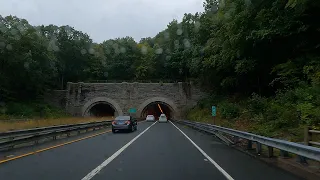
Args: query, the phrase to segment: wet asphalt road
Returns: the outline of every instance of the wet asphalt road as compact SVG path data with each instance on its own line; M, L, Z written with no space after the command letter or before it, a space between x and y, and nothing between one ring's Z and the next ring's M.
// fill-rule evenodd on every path
M203 180L208 179L223 180L228 178L220 171L222 170L234 179L253 180L289 180L298 178L284 171L266 164L227 146L219 142L216 138L179 125L175 125L180 129L213 160L221 169L213 164L177 129L170 123L156 123L135 140L116 157L91 178L94 180L103 180L107 179L118 180L130 179L145 180L188 180L199 179ZM138 125L138 130L132 133L109 133L36 154L4 163L0 165L0 180L22 180L26 179L35 180L80 180L110 157L116 152L150 126L152 122L143 122Z

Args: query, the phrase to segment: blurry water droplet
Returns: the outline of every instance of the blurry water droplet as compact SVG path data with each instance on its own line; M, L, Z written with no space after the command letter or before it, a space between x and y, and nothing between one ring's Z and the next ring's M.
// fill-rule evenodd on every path
M224 15L224 16L226 19L230 19L231 17L230 13L228 12L227 11Z
M20 24L17 26L17 28L20 32L24 31L24 26Z
M107 77L108 77L108 72L104 72L104 76Z
M198 30L199 30L201 23L198 21L197 20L194 24L195 29Z
M2 26L1 25L0 30L2 33L6 33L7 29L5 26Z
M171 50L170 52L170 49L166 49L165 52L165 53L170 54Z
M175 49L179 49L180 45L179 46L179 42L180 41L176 40L175 39L174 44Z
M166 60L169 61L171 58L171 56L166 56Z
M13 36L17 35L18 31L14 28L13 27L10 31L10 32Z
M85 55L87 53L86 49L82 49L81 52L82 55Z
M217 5L213 5L211 8L211 11L214 13L218 11L218 6Z
M6 45L5 42L0 41L0 48L3 48L1 49L5 48Z
M54 45L52 48L52 50L56 52L60 50L58 46Z
M126 53L126 49L123 47L121 47L120 50L121 53Z
M121 172L122 171L124 170L121 168L116 169Z
M115 48L114 50L115 54L120 54L120 52L119 48Z
M119 47L117 43L115 43L111 46L115 49L117 49Z
M252 4L251 0L245 0L245 2L246 6L250 6Z
M90 54L94 54L95 50L92 48L90 48L89 51Z
M191 45L188 39L184 39L184 47L186 48L190 48L191 46Z
M27 69L29 69L29 62L25 62L24 64L24 68Z
M221 0L219 4L220 9L221 8L224 8L225 6L225 0Z
M178 34L176 35L181 35L183 32L183 30L179 28L176 33Z
M14 39L15 37L15 40L19 41L21 38L19 35L15 35Z
M6 47L7 50L12 50L13 48L11 44L8 44Z
M148 51L146 46L142 46L141 51L141 53L145 55L146 53L147 55L147 51Z
M164 37L167 41L170 37L170 34L168 32L164 32Z
M163 50L162 48L157 48L159 49L156 49L155 53L158 54L162 54Z

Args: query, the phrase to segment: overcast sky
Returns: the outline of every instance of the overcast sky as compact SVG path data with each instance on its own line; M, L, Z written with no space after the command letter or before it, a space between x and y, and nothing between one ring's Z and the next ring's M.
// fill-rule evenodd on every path
M173 19L180 21L185 13L203 12L202 4L204 0L0 0L0 13L2 16L13 15L26 19L33 25L47 25L52 24L60 26L63 25L69 25L77 29L89 34L92 39L96 42L101 42L108 39L127 36L132 36L137 42L143 37L155 36L160 31L166 28L166 25Z

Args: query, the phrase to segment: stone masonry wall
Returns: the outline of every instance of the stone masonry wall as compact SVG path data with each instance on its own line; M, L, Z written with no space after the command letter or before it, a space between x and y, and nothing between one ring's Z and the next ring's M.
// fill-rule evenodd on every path
M179 118L186 109L195 105L197 101L204 97L206 95L198 88L192 84L182 83L124 83L83 83L68 83L66 97L66 111L76 116L86 116L86 111L95 104L104 101L112 106L116 110L118 114L126 114L130 108L136 108L138 111L136 116L140 116L141 110L146 106L153 101L160 101L170 106L174 112L175 118Z

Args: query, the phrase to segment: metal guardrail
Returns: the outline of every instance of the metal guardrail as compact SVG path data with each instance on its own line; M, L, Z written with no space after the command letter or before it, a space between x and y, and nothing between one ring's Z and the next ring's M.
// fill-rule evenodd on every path
M320 148L313 147L283 140L271 138L266 137L250 133L232 129L205 123L186 121L173 121L185 125L208 132L213 134L218 133L222 133L230 135L248 140L248 147L252 146L252 142L256 142L256 149L257 153L261 153L262 150L261 145L264 145L268 147L268 157L273 157L273 148L280 149L283 154L287 154L289 152L300 156L300 161L305 161L305 158L314 159L312 160L320 161Z
M320 131L318 130L313 130L309 127L305 127L304 138L304 144L309 146L313 145L320 146L320 142L318 142L312 141L312 134L320 134Z
M65 134L67 134L69 137L71 132L75 131L79 134L81 130L85 130L88 131L89 129L93 129L93 130L106 126L110 125L112 121L101 121L99 122L95 122L85 123L66 125L54 126L39 128L21 130L4 132L0 133L0 150L9 149L13 148L18 145L30 142L34 142L37 144L39 140L43 139L44 138L51 137L55 140L57 136Z

